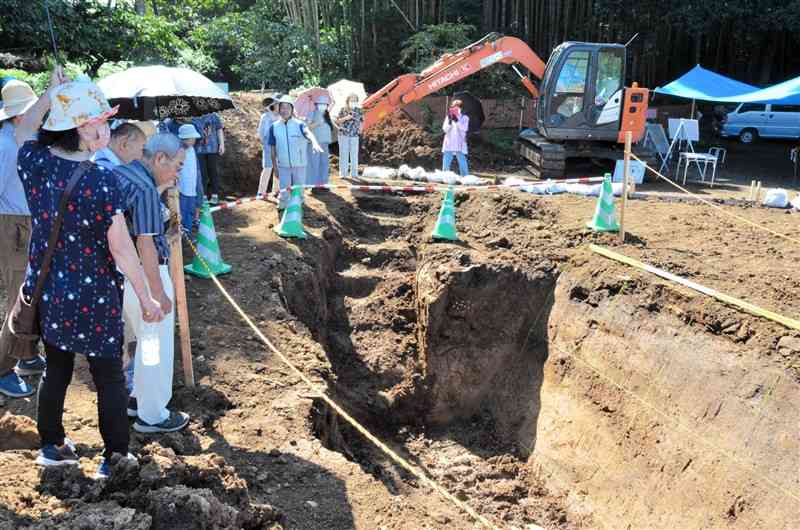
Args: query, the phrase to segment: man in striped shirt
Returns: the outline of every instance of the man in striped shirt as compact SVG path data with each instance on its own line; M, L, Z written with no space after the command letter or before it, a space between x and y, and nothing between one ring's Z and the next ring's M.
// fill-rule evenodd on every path
M178 138L170 133L153 135L145 144L142 160L116 167L120 191L126 204L130 230L137 247L152 297L158 301L166 316L160 323L146 325L131 290L126 282L123 311L138 339L134 370L134 387L128 410L129 415L137 417L133 427L137 432L152 433L174 432L183 429L190 421L186 413L167 410L167 405L171 398L174 354L174 315L172 308L173 285L169 273L169 247L164 224L169 220L169 211L159 198L165 189L174 185L185 158L185 152ZM159 362L154 365L144 365L141 345L145 337L149 340L157 340L159 344Z

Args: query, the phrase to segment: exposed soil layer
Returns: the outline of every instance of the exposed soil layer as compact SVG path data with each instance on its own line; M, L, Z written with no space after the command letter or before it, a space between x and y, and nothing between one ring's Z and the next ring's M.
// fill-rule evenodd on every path
M585 229L595 201L571 196L541 198L509 193L456 195L458 243L434 243L429 240L440 204L438 195L308 194L303 218L309 239L284 241L274 234L275 206L259 202L215 215L224 260L235 268L222 282L253 320L299 368L399 453L502 528L687 528L757 530L794 527L798 513L798 391L800 387L800 334L590 253L585 243L598 243L791 317L800 313L800 283L794 279L800 247L727 220L705 205L631 200L626 218L631 235L622 248L615 237ZM178 362L173 406L193 415L187 431L165 436L131 435L139 464L116 463L116 479L102 485L88 479L99 460L96 403L86 365L80 360L68 395L65 426L83 460L79 468L43 472L35 466L34 400L3 400L2 408L14 414L0 419L0 528L115 528L472 529L475 524L391 462L334 413L252 335L209 281L188 279L197 389L182 387ZM724 206L752 220L797 237L797 214Z

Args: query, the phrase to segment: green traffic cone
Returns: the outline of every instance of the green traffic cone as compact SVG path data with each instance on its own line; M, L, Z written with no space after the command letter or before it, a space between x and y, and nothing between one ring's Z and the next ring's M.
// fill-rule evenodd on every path
M607 232L618 232L620 228L617 218L614 204L613 189L610 174L606 173L601 189L593 219L586 225L590 228L596 231Z
M192 264L185 266L184 270L188 273L204 278L210 278L209 268L214 275L221 275L231 272L231 266L223 262L215 230L212 216L209 207L209 203L205 200L201 212L197 241L197 254L193 260ZM203 263L200 258L204 260L207 267Z
M443 240L458 241L455 223L455 212L454 193L451 187L445 194L436 224L432 234L432 238Z
M307 236L303 229L302 220L302 206L303 200L301 187L292 188L288 206L284 211L283 217L279 225L274 228L275 232L282 237L287 238L298 238L305 239Z

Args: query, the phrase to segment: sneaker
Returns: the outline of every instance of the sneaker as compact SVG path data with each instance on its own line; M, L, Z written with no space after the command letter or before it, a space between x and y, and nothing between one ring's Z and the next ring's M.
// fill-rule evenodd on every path
M188 414L181 412L170 411L169 417L161 423L155 425L146 423L140 417L135 421L133 427L138 433L164 433L180 431L188 425L190 418Z
M29 385L15 372L11 371L7 375L0 377L0 393L13 398L17 398L30 396L35 392L34 388Z
M132 418L136 418L138 415L138 404L136 398L130 397L128 401L127 409L127 413L128 417Z
M95 473L93 477L96 480L106 479L110 478L111 473L110 466L110 462L105 458L103 458ZM135 462L137 459L129 452L125 458Z
M209 201L210 204L215 205L219 203L219 199L218 194L212 194L211 198Z
M78 457L70 446L65 443L61 448L51 444L46 445L40 449L39 454L36 459L36 463L41 466L51 466L74 465L78 464Z
M46 369L46 360L40 355L38 355L32 359L18 362L16 368L17 373L22 376L35 375L41 374Z

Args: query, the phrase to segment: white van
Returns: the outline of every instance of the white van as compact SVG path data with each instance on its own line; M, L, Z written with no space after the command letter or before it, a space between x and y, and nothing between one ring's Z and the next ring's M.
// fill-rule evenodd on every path
M795 139L800 138L800 105L761 104L757 103L741 103L723 118L718 133L723 137L739 137L740 141L747 144L751 143L760 137L767 138L786 138Z

